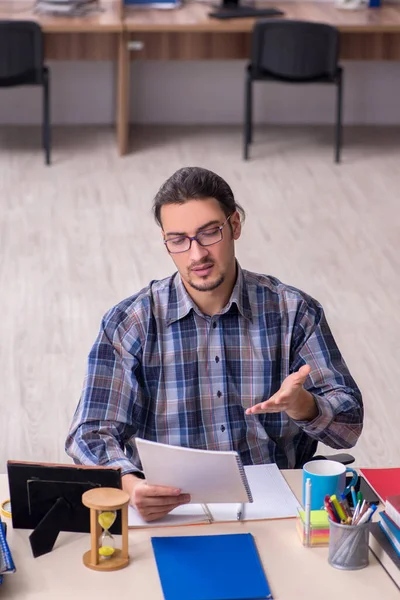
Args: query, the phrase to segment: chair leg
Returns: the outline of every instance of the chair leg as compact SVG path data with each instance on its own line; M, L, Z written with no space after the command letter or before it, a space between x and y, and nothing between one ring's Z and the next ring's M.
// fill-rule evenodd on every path
M51 142L50 119L50 103L49 99L50 95L50 84L49 75L48 71L45 71L43 77L43 113L42 136L42 140L43 148L45 152L45 161L46 165L51 165Z
M340 71L338 76L337 85L337 94L336 117L335 152L335 162L340 163L341 152L342 144L342 109L343 87L343 82L342 71Z
M248 160L249 154L249 145L252 141L252 81L251 76L248 72L246 75L245 90L245 104L244 127L244 160Z
M249 144L253 144L253 83L251 79L250 78L249 89L249 140Z

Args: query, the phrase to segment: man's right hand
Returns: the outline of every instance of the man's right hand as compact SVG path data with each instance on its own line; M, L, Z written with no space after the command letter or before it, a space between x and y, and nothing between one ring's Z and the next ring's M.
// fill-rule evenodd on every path
M130 495L130 504L136 508L144 520L149 522L160 518L166 515L180 505L190 502L190 495L181 493L181 490L171 487L164 486L150 485L144 480L138 478L132 474L127 474L122 477L122 483L123 489Z

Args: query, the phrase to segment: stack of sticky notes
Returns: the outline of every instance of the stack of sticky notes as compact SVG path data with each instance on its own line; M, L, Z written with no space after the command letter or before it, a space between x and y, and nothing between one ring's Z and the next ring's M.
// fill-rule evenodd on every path
M328 546L329 542L329 528L328 513L324 510L312 510L310 514L310 522L311 526L310 531L310 546ZM305 511L300 510L296 520L297 530L299 534L302 544L306 545L305 515Z

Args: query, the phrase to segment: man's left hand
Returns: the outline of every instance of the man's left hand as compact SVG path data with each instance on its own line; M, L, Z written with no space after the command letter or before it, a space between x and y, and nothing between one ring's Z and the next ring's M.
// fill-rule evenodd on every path
M311 370L310 365L303 365L298 371L289 375L283 382L279 390L269 399L246 410L246 415L283 412L287 413L289 417L295 420L311 420L315 418L319 412L313 396L309 392L305 390L303 386Z

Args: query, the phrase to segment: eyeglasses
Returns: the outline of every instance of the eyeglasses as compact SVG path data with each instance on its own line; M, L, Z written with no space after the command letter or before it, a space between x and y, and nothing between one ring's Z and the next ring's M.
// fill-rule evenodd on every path
M196 240L199 245L205 247L219 243L223 238L222 230L232 215L231 213L221 226L214 227L201 231L192 237L188 236L180 236L164 240L164 244L165 244L169 253L173 254L187 252L191 247L192 241Z

